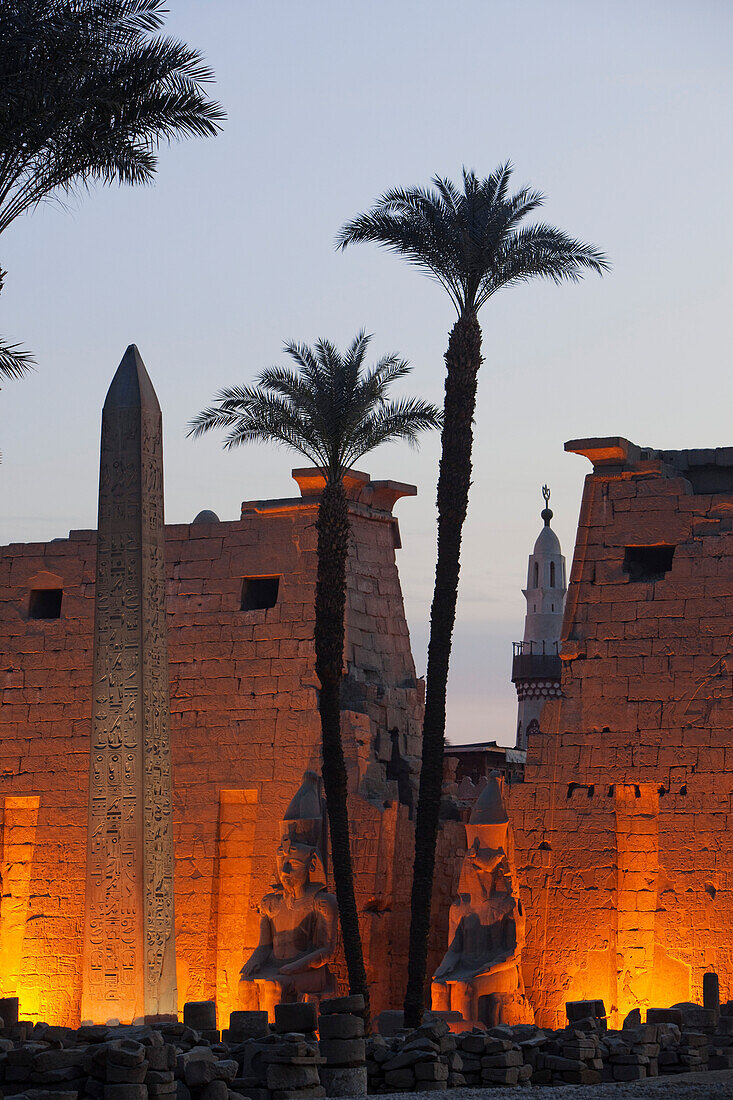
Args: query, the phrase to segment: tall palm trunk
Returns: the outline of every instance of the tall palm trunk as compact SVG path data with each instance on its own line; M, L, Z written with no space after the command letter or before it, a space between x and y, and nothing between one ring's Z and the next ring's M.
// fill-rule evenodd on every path
M322 735L322 768L329 824L334 877L343 943L348 971L350 992L363 995L365 1000L365 1023L370 1019L369 996L360 935L350 850L347 799L347 775L341 738L340 717L340 691L343 664L346 575L349 529L348 503L341 477L335 480L328 479L319 504L317 525L318 539L318 564L315 613L316 670L321 686L319 701Z
M416 822L415 854L413 875L407 988L404 1002L405 1026L414 1028L420 1025L424 1009L428 942L435 855L442 786L447 681L458 590L462 528L466 517L472 468L472 426L476 400L477 376L481 361L481 332L475 312L465 312L460 315L451 332L445 357L447 372L445 386L444 419L437 497L438 515L438 548L428 653L426 704L423 728L422 760Z

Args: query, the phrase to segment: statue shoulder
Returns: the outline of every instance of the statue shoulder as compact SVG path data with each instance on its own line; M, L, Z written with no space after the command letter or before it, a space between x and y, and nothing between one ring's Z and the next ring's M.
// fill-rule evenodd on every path
M260 913L271 917L276 914L282 906L283 898L283 894L278 891L273 891L262 898L260 905Z
M325 917L329 917L338 914L338 904L335 895L329 893L324 886L315 895L313 901L314 908Z

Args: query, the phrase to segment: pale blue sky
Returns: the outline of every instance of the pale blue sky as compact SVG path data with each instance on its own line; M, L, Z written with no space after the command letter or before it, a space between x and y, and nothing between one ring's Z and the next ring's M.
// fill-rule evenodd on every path
M486 306L473 483L449 696L449 735L455 740L513 740L516 705L509 674L512 640L522 636L526 559L540 525L540 485L550 482L558 532L570 560L586 461L562 452L566 438L620 433L643 445L669 447L731 445L732 149L731 137L733 9L727 0L606 0L312 1L172 0L168 29L203 51L217 74L216 92L230 115L222 137L162 149L157 183L149 189L96 191L64 212L51 205L19 221L0 239L0 262L9 273L0 303L0 332L35 350L39 368L30 379L5 384L0 395L0 542L46 539L95 524L100 407L126 344L138 343L164 409L167 518L184 523L206 506L233 520L243 499L292 495L292 456L265 447L224 454L217 439L185 440L185 423L223 385L247 381L263 366L279 360L282 340L327 336L344 345L363 325L374 334L374 356L397 349L416 366L407 388L441 401L444 351L453 311L443 291L394 258L366 245L336 256L332 243L340 224L392 185L426 184L434 173L458 177L462 163L485 175L511 157L517 186L530 182L548 195L543 217L606 250L615 265L611 276L561 288L539 284L504 292ZM418 455L403 447L383 449L367 465L372 475L415 482L420 496L397 505L404 546L399 558L417 668L423 672L434 559L434 491L439 441L432 439Z

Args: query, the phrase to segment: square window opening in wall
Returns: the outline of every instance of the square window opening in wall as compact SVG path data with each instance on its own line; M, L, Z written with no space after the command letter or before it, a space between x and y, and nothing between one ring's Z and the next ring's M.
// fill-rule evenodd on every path
M277 602L279 591L280 575L273 576L243 577L240 606L240 610L245 611L262 610L274 607Z
M650 546L626 546L623 567L623 571L627 573L631 582L651 582L663 579L666 573L671 569L675 550L675 546L667 545L654 545Z
M30 619L51 620L60 618L63 593L63 589L35 589L30 591L29 608L28 615Z

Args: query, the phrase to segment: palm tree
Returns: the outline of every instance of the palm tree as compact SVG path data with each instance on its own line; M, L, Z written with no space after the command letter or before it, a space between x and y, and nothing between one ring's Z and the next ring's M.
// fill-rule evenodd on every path
M139 184L152 181L157 166L156 149L161 141L189 135L214 135L225 116L219 104L207 98L201 87L213 77L200 54L173 38L156 36L167 14L161 0L4 0L0 6L0 234L16 217L47 199L81 191L94 182ZM0 344L0 374L10 378L26 372L31 358L13 345Z
M512 168L508 161L484 181L464 169L462 190L446 179L433 178L433 189L392 190L384 194L369 212L357 216L343 227L336 241L340 250L356 242L374 242L403 257L444 286L458 313L445 354L446 372L442 445L437 494L438 518L438 549L431 617L421 771L417 813L407 988L404 1005L406 1026L418 1027L423 1013L433 877L442 780L447 682L459 578L462 529L467 511L472 468L472 432L478 373L482 360L478 310L499 290L540 276L558 283L578 280L586 269L602 273L609 265L601 252L547 224L521 225L524 218L543 203L542 193L525 187L512 196L508 189Z
M364 363L370 337L361 332L342 355L330 341L319 340L314 347L290 342L283 347L299 369L274 367L261 372L254 386L225 389L216 396L216 403L191 420L189 435L197 436L212 429L227 429L223 445L227 448L250 442L274 442L295 450L322 470L326 480L318 506L317 579L315 605L315 631L316 671L320 684L319 702L322 736L322 770L329 822L335 886L351 992L365 995L365 1021L370 1020L368 988L363 959L350 853L346 770L341 739L340 694L343 666L346 565L350 526L348 504L343 479L346 470L381 444L402 438L415 446L420 432L440 425L440 410L416 398L388 399L389 387L411 371L407 362L391 354L367 370Z

